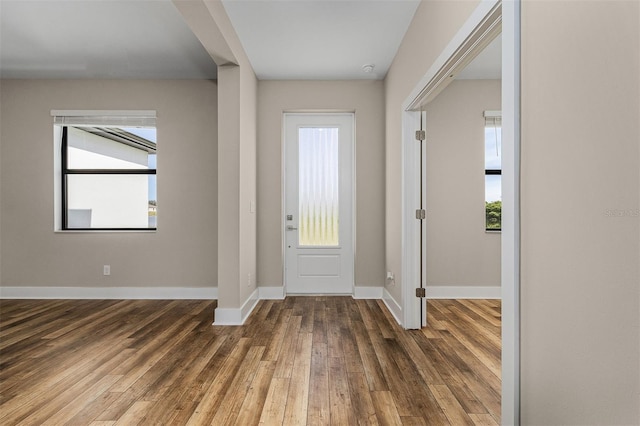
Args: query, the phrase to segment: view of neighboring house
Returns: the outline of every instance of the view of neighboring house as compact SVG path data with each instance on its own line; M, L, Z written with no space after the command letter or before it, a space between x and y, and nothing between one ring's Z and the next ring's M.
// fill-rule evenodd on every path
M155 143L122 129L115 128L77 127L67 126L67 169L89 171L93 173L75 174L67 174L66 187L67 196L66 203L67 220L66 228L152 228L156 227L155 175L141 174L127 174L128 171L155 168L149 161L156 153Z

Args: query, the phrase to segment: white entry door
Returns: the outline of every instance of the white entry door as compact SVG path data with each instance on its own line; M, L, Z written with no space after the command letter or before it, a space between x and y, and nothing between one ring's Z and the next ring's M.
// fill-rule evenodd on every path
M284 224L286 293L291 294L352 294L354 271L353 234L353 160L354 114L284 114L285 140L285 213Z

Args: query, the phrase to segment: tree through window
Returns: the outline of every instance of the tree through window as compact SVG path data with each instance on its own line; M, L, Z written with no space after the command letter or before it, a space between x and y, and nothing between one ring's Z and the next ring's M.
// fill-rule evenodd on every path
M501 210L502 206L501 195L501 174L502 170L501 145L501 113L498 111L485 111L485 209L486 221L485 219L486 230L495 231L501 230Z

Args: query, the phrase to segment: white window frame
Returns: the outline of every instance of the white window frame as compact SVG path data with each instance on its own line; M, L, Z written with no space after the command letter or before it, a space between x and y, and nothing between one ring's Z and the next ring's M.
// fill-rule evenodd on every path
M486 128L492 126L497 129L500 128L500 132L501 134L502 118L502 111L484 111L485 124L484 128L485 130L485 137L484 141L485 147L485 153L486 151ZM494 168L490 169L486 168L486 153L485 156L485 204L486 202L486 176L500 176L502 182L502 164L498 170ZM487 227L486 220L486 203L485 206L485 231L489 233L501 233L501 228L491 228ZM502 191L502 183L501 185L501 193ZM500 145L500 152L502 149Z
M54 231L66 233L83 232L155 232L157 227L133 228L126 227L118 228L65 228L63 221L63 200L64 194L63 185L64 173L63 169L62 136L64 127L100 126L105 127L151 127L156 128L156 110L51 110L51 115L53 119L54 159ZM156 174L155 173L143 173L145 174Z

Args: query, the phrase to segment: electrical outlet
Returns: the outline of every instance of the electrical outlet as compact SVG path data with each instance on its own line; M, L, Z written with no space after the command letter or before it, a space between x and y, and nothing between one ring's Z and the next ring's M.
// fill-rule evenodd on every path
M103 275L105 276L109 276L110 274L110 265L103 265Z
M392 271L387 271L386 281L386 285L391 288L394 287L395 287L395 277Z
M251 273L248 273L248 279L247 286L250 287L251 285Z

